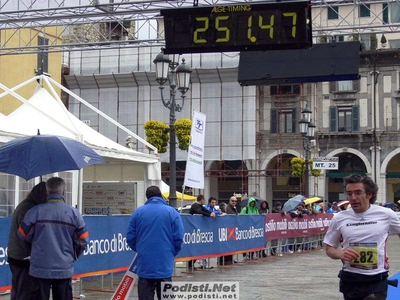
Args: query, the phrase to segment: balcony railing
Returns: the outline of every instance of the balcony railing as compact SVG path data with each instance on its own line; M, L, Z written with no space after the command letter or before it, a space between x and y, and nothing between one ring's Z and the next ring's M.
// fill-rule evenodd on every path
M205 177L222 178L232 178L253 177L270 177L274 178L281 177L292 177L292 170L210 170L205 172ZM177 170L176 172L177 178L184 179L185 170ZM169 177L169 171L162 171L162 178Z

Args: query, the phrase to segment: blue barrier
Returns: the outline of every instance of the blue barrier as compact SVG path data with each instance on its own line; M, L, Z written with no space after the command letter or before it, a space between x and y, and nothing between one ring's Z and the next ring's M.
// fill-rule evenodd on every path
M182 220L185 228L184 243L181 251L177 257L178 260L184 260L188 258L192 258L209 257L224 254L265 247L265 216L261 215L245 216L226 215L215 219L196 215L182 215Z
M7 261L7 251L8 239L11 221L11 218L7 217L5 218L0 218L0 290L1 292L1 287L7 286L11 284L11 274Z
M130 248L126 241L126 233L130 218L129 214L122 216L84 216L84 219L89 232L90 241L88 246L84 253L75 264L75 274L81 274L124 267L127 267L133 259L134 253Z
M264 225L265 217L260 215L256 216L226 216L213 219L200 216L182 215L185 230L184 243L182 250L177 258L181 260L187 260L191 258L241 251L248 249L264 247L265 243ZM83 255L75 264L75 274L84 274L126 267L130 264L134 254L126 242L126 233L130 217L128 214L120 216L83 216L90 234L90 243ZM10 223L11 218L0 218L0 288L11 285L11 275L7 261L7 248Z
M128 266L133 258L134 253L129 247L126 242L126 232L130 217L131 216L83 216L90 234L90 242L88 247L84 253L75 264L75 274L82 274L100 271L105 271ZM0 291L9 285L11 284L11 275L7 261L7 248L9 231L11 218L0 218Z

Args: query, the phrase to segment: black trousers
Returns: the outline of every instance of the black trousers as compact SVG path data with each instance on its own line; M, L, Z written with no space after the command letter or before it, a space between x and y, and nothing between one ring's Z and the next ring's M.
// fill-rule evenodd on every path
M340 282L340 292L342 292L345 300L362 300L366 299L385 300L387 296L388 287L388 283L387 279L388 275L386 272L380 274L372 275L365 275L348 272L342 270L339 274Z
M9 265L12 275L12 284L11 295L10 300L17 300L22 299L29 300L34 299L35 291L38 287L37 284L36 279L29 275L29 267L23 267L19 266L9 263Z
M157 299L161 300L161 282L172 282L171 277L159 279L148 279L139 277L138 282L138 299L141 300L153 300L156 291Z
M38 285L38 291L37 289L35 300L46 300L50 299L50 289L52 292L52 298L59 300L72 300L73 298L72 287L72 283L71 278L63 279L50 279L36 278Z

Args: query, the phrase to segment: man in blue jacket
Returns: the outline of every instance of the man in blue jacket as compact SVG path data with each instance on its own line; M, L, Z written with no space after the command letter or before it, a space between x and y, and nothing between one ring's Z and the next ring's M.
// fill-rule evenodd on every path
M41 300L50 299L50 289L52 292L52 298L59 300L73 300L71 279L74 272L74 263L83 253L89 241L89 234L82 216L78 210L65 203L65 181L61 178L57 177L53 177L47 180L46 185L48 195L47 199L47 203L37 205L29 210L26 214L19 228L18 235L32 245L29 274L34 277L38 284L38 288L36 298Z
M146 191L146 198L148 199L144 205L135 210L131 217L127 234L127 241L129 246L138 253L137 260L137 267L136 272L138 276L138 296L139 300L145 300L154 299L154 291L156 291L158 299L161 299L161 282L166 281L170 281L174 271L174 258L180 252L183 242L184 229L180 214L173 208L167 205L166 201L162 197L160 189L156 186L150 186Z
M204 206L208 211L213 212L218 216L221 215L221 210L216 208L217 200L215 197L210 197L208 200L208 204Z

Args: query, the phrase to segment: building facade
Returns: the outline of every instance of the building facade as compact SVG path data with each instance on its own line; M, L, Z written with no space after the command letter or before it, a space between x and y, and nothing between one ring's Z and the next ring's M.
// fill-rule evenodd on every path
M58 33L62 28L54 26L44 28L41 30L28 28L15 30L0 30L0 41L1 45L11 45L16 48L29 41L29 45L24 52L11 54L1 53L0 58L0 82L7 87L14 87L38 74L45 73L49 75L60 83L61 79L62 57L61 52L53 53L49 52L49 46L60 44L62 41ZM12 96L0 97L0 112L7 115L13 111L23 103ZM27 100L34 94L34 85L19 88L17 92Z
M397 58L400 52L397 48L360 52L360 79L353 81L330 82L268 86L240 86L237 81L238 54L194 54L185 56L193 71L191 87L186 97L183 111L177 114L177 119L191 117L192 110L199 110L207 115L205 160L206 164L206 186L203 192L207 195L216 195L221 200L227 200L231 194L255 194L271 202L285 200L298 193L304 193L304 178L291 177L290 159L305 156L298 124L302 109L307 105L312 109L317 131L310 157L339 157L339 170L322 171L319 177L310 176L310 195L319 195L330 201L340 200L344 198L342 177L355 172L369 175L377 181L380 187L378 202L397 202L400 190L398 175L399 124L399 91L400 65ZM77 53L71 56L71 70L74 75L66 76L68 87L95 106L143 137L143 125L147 120L154 119L168 123L168 111L162 105L160 91L155 79L153 60L160 50L148 47L136 52L103 56L99 55L103 68L99 74L93 74L93 70L98 68L96 64L82 63L85 59ZM89 115L85 108L78 104L70 103L70 110L98 130L123 144L126 138L117 128L112 128L96 116ZM183 180L187 152L177 149L178 185L179 191ZM162 155L164 180L168 183L168 152ZM119 74L109 74L106 67L123 66ZM140 150L145 151L140 145L134 145Z
M205 154L206 166L205 191L194 191L186 187L187 192L217 196L221 200L226 201L233 194L238 196L255 195L268 200L271 206L275 201L283 201L297 194L305 192L305 177L293 177L290 162L293 157L306 157L298 125L302 110L307 104L312 110L317 130L310 157L339 157L339 170L322 171L319 177L309 176L309 194L321 196L331 202L343 199L343 177L355 172L369 175L378 182L380 189L378 202L397 201L400 194L396 170L399 120L398 94L399 86L398 43L400 36L396 31L373 30L400 23L400 5L396 2L361 2L357 4L340 1L313 2L312 13L314 43L351 41L358 40L361 44L359 80L349 81L266 86L240 86L237 81L239 53L218 53L185 55L186 62L193 69L191 84L182 112L177 114L177 118L190 118L192 110L199 110L207 115L207 134ZM71 75L65 77L68 87L117 120L140 135L144 136L143 123L154 118L168 124L168 111L162 106L160 91L155 80L153 61L160 49L148 46L144 48L78 52L70 54ZM110 127L102 119L89 114L85 107L71 102L70 109L93 127L123 144L126 138L117 128ZM177 185L179 191L183 182L187 153L177 149ZM163 177L168 183L169 169L169 152L161 155L163 163ZM163 23L159 22L157 36L163 36ZM141 145L134 145L140 152Z

